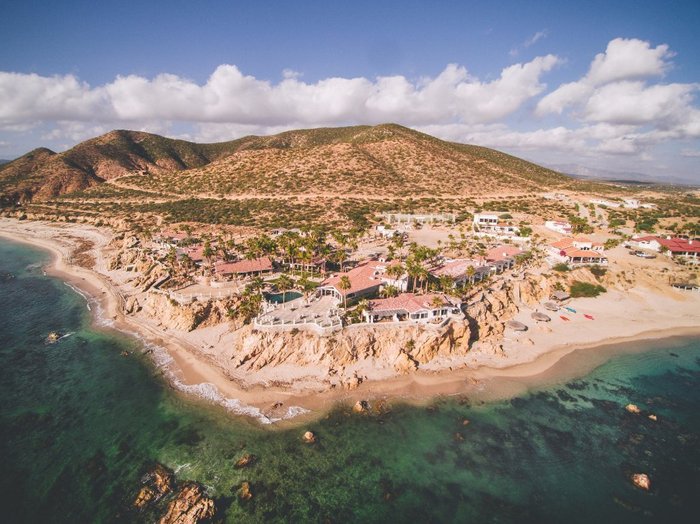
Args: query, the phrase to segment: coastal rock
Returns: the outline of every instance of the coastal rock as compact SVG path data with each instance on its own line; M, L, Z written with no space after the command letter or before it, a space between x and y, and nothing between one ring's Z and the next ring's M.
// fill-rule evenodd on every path
M358 413L368 413L370 409L369 403L365 400L359 400L354 404L353 408L353 412Z
M625 406L625 408L629 413L636 414L640 414L641 412L640 408L636 405L631 403Z
M137 312L142 309L136 297L132 296L127 299L125 303L124 310L126 314L132 314Z
M61 334L59 332L53 331L48 334L48 335L45 340L46 343L51 344L55 343L56 342L61 338Z
M651 481L648 475L643 473L634 473L631 478L632 481L635 486L646 491L649 491L651 487Z
M213 518L215 514L215 510L214 501L205 495L201 486L195 483L187 483L181 489L175 498L169 504L166 512L159 521L159 524L195 524Z
M251 486L249 482L243 481L238 492L239 499L243 501L247 501L253 498L253 494L251 490Z
M252 466L256 463L258 459L255 455L246 453L235 462L234 466L236 469L240 469Z
M317 436L311 431L307 431L303 434L302 438L304 442L308 444L312 444L316 442L317 440Z
M164 496L172 490L174 475L168 468L160 464L156 464L145 476L143 479L144 484L138 494L133 504L136 508L140 509Z
M398 356L395 363L394 367L397 372L404 374L406 374L416 370L418 367L418 363L414 360L406 353L403 351L401 351Z
M653 421L656 422L658 419L657 415L653 414L650 414L649 416L648 414L648 418Z

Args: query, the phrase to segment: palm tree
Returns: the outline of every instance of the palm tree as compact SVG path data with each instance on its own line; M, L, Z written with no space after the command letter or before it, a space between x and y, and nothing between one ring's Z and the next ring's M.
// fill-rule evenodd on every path
M465 273L470 283L473 284L474 282L474 277L476 273L476 268L475 270L474 266L470 266L466 269Z
M294 282L287 274L282 274L277 280L276 285L279 291L283 292L283 304L286 303L286 292L291 289L292 289Z
M342 291L348 291L352 286L350 279L347 275L343 275L340 279L338 284L338 288ZM347 293L343 293L344 304L344 308L347 309Z
M398 296L399 292L399 289L395 286L391 285L387 285L382 288L381 294L383 298L389 298Z
M449 275L441 275L439 279L439 287L441 291L446 293L450 293L454 291L454 279Z

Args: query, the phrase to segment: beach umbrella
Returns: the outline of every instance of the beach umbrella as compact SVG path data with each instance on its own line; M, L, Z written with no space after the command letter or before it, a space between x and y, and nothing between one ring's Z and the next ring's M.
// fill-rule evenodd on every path
M543 313L537 312L533 312L531 315L532 318L537 321L548 322L552 319L547 315Z
M553 311L558 311L559 307L556 303L549 301L550 302L546 302L542 305L547 309Z

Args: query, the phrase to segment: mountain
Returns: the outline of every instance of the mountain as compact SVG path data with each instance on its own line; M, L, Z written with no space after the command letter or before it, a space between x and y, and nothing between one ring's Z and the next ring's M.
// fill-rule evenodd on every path
M443 196L468 196L494 194L518 194L576 185L576 181L560 173L488 148L452 143L394 124L289 131L277 135L260 137L253 136L216 144L201 144L171 139L148 133L119 130L81 143L62 153L38 149L0 167L0 194L7 200L44 200L108 183L113 186L160 195L203 197L229 195L263 196L300 195L384 197Z
M136 173L166 173L202 166L232 151L228 143L212 144L198 144L142 132L118 130L81 143L62 153L56 153L45 148L40 148L0 167L0 194L22 200L31 199L44 200L59 195L84 189L121 176Z
M677 177L670 175L652 175L636 172L617 171L574 164L557 164L548 166L560 172L579 178L591 180L600 180L612 182L618 182L642 184L686 184L689 182L682 177Z

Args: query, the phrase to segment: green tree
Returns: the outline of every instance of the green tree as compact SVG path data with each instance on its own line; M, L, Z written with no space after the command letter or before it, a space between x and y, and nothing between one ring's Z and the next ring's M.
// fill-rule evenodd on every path
M343 275L339 280L338 287L341 291L346 292L352 287L351 281L347 275ZM347 293L343 293L344 307L347 311Z

